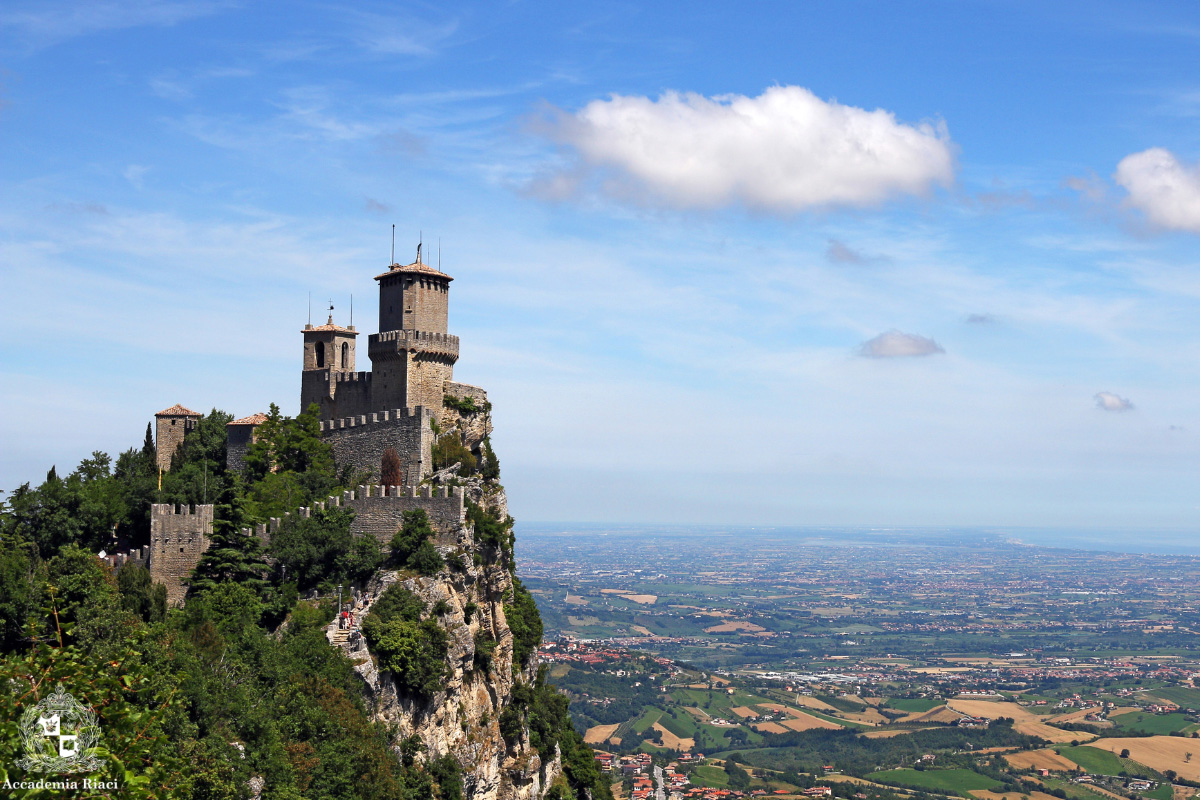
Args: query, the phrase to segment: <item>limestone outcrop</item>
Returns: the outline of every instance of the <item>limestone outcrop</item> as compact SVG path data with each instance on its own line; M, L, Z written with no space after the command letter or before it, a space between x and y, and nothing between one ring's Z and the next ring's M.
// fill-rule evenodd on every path
M463 767L464 796L470 800L539 800L563 772L559 754L544 762L530 742L528 729L506 741L501 732L501 717L512 702L516 681L532 684L537 672L536 653L523 669L513 665L514 638L505 615L505 604L513 599L511 549L480 540L470 519L465 519L453 536L438 536L438 550L448 563L436 574L427 577L408 570L389 569L377 573L356 599L356 617L360 622L389 587L398 584L422 600L427 610L422 617L433 616L448 635L447 669L439 691L427 697L405 692L390 673L381 669L361 632L340 630L335 622L326 633L331 642L345 649L361 679L374 718L394 731L393 744L399 752L405 741L416 736L426 761L451 753ZM448 470L431 478L462 487L467 502L488 511L493 519L507 520L507 498L498 480L476 476L463 478ZM451 430L464 432L464 444L477 453L491 429L490 415L483 409L447 420ZM490 658L477 658L476 648L479 641L495 642Z

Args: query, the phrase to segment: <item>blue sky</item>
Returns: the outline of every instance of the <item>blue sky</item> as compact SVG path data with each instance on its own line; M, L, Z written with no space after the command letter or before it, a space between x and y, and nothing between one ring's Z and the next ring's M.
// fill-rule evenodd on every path
M1200 450L1200 142L1200 10L1190 3L1004 2L343 4L140 1L71 3L8 1L0 9L0 372L0 487L39 479L51 464L67 470L95 448L116 452L138 442L152 413L174 403L247 415L275 402L295 413L306 301L332 299L343 323L353 293L359 330L375 331L373 275L388 261L392 223L401 260L410 260L420 232L453 277L451 327L463 340L456 378L487 387L496 406L496 443L516 517L528 520L699 522L807 525L956 525L1193 528L1200 513L1194 481Z

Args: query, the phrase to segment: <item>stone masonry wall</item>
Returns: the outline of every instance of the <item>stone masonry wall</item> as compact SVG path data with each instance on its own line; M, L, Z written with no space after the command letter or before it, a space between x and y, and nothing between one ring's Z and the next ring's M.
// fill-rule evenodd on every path
M227 433L226 446L226 469L232 471L241 472L245 467L245 457L248 449L253 440L254 426L250 425L229 425L226 429Z
M430 423L433 413L429 408L419 407L374 413L321 422L322 437L332 446L335 460L339 467L352 466L355 470L366 472L378 479L383 452L389 447L395 448L406 476L406 485L415 487L432 469L433 430Z
M373 535L386 546L401 525L403 512L418 509L425 510L436 533L435 544L440 547L453 547L459 545L458 537L465 520L465 502L462 487L443 487L435 491L430 487L389 487L374 485L360 485L356 491L348 491L339 496L330 496L327 501L296 509L295 516L308 519L315 510L342 507L353 510L355 514L350 531L355 535ZM288 513L282 518L273 518L267 523L258 525L252 530L248 528L241 530L245 535L255 535L265 547L270 537L292 514Z
M199 505L194 507L153 504L151 508L151 539L149 547L149 570L153 582L165 584L167 591L168 606L181 606L187 589L182 582L196 566L204 552L208 549L213 528L213 505Z

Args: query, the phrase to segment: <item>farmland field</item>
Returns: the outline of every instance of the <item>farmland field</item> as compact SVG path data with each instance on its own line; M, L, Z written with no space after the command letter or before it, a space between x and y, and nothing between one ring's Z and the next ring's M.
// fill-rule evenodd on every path
M1118 731L1126 730L1160 735L1164 735L1187 728L1192 724L1186 715L1179 713L1173 713L1161 715L1138 711L1133 713L1123 714L1114 721L1115 727Z
M1139 763L1158 771L1173 770L1181 777L1194 781L1200 781L1200 757L1187 758L1187 753L1200 754L1200 741L1182 737L1160 736L1140 738L1123 738L1103 739L1096 742L1095 746L1119 752L1123 749L1130 750L1131 758Z
M923 713L931 710L941 705L943 701L938 698L892 698L887 701L887 707L902 711L913 713Z
M964 794L973 790L986 790L1001 786L999 782L971 770L956 768L957 769L929 770L897 769L877 772L867 775L868 779L905 786Z

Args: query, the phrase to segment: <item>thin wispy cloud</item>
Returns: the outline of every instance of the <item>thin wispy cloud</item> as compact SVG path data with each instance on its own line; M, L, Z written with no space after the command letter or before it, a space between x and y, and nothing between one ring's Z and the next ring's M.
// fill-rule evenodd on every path
M871 111L821 99L803 86L775 86L753 98L740 95L703 96L695 93L666 92L658 98L616 95L589 103L576 113L556 112L543 130L575 153L581 165L596 174L606 192L625 199L683 209L711 209L734 205L781 214L836 207L870 207L898 197L928 195L935 187L952 185L955 171L954 149L944 125L925 122L913 125L898 122L892 113L881 109Z
M862 345L860 351L861 355L871 358L895 358L918 357L944 353L944 349L933 339L892 329L869 340Z
M112 30L142 27L169 27L188 20L213 14L232 7L232 3L218 0L123 0L119 2L100 0L68 0L64 2L40 2L10 3L0 14L0 29L7 28L17 33L24 46L35 49L79 37Z

